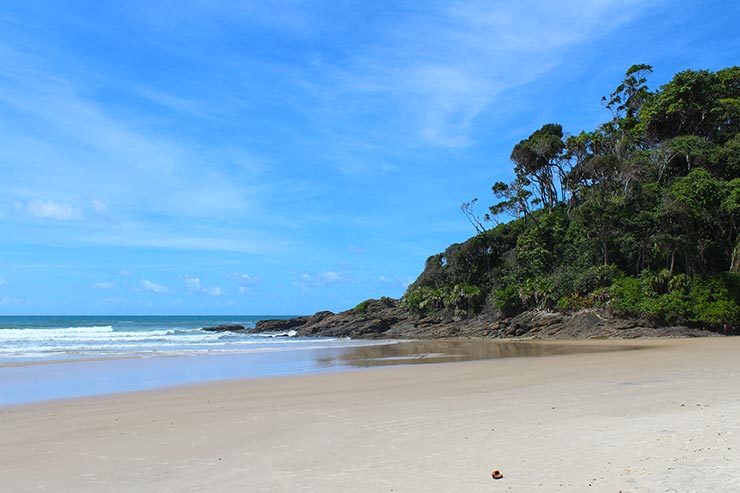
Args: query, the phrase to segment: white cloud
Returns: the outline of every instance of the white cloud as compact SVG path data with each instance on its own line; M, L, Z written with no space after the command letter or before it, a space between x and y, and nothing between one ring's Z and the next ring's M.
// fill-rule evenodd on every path
M109 222L113 222L114 220L113 216L110 211L108 205L101 201L94 198L91 202L94 211L96 215L104 220Z
M211 296L220 296L224 294L224 292L220 287L216 286L211 286L213 287L209 287L202 289L204 290L202 291Z
M110 289L114 287L114 282L104 281L103 282L99 282L95 283L92 287L95 289Z
M259 279L256 277L249 274L243 273L237 273L232 276L238 281L241 286L245 286L250 285L256 283Z
M96 213L101 214L107 214L108 212L108 208L106 204L101 201L94 199L91 202Z
M198 277L194 277L186 274L183 278L185 284L188 289L192 291L199 292L212 296L220 296L226 293L222 288L218 286L214 286L206 287L202 286L201 279Z
M44 37L22 35L5 37L0 43L3 64L0 68L0 107L6 115L17 115L18 125L4 134L0 148L0 160L7 165L0 186L0 194L33 217L69 221L90 217L116 223L117 228L106 228L102 221L93 221L99 230L85 235L72 228L50 231L37 242L78 245L98 244L137 247L155 247L172 248L244 251L271 251L272 241L263 224L280 222L265 211L264 201L271 200L272 181L255 179L270 171L269 164L238 141L221 145L196 141L171 132L177 126L158 119L161 113L135 110L123 114L105 98L98 98L100 84L131 92L131 82L112 77L106 80L106 71L92 73L79 56L61 57L55 46ZM29 193L39 191L46 197L63 197L71 191L93 190L95 195L82 203L45 200L30 201ZM209 229L190 236L175 234L186 221L189 231ZM234 106L208 101L207 108ZM206 93L199 95L209 100L213 97ZM249 238L261 238L263 245ZM229 95L217 96L223 102Z
M148 291L156 293L167 293L168 291L167 287L155 283L148 280L142 279L141 284L142 288Z
M6 296L2 296L4 297L0 297L0 305L6 306L11 305L18 305L22 303L22 300L18 298L14 297Z
M335 109L339 114L357 109L371 113L384 105L395 118L384 121L385 126L404 139L412 136L429 144L445 147L457 147L469 144L475 120L480 114L493 108L508 90L532 82L559 65L567 57L569 48L598 39L636 16L655 1L619 0L574 0L567 2L554 2L546 0L524 0L517 2L492 2L488 0L430 3L423 9L409 9L392 16L393 20L378 28L374 39L331 72L337 79L340 89L329 86L336 95L328 101L353 98L355 104Z
M231 274L227 274L226 277L229 279L235 280L237 283L237 291L242 294L248 294L255 285L260 282L260 278L251 274L247 274L242 272L236 272Z
M337 271L325 271L317 274L305 273L300 274L300 280L299 284L303 287L310 285L313 286L324 286L341 283L352 282L353 278L349 273Z
M196 277L192 277L188 275L184 275L184 280L185 284L188 289L196 290L200 290L201 288L201 283L200 278Z
M235 273L227 276L228 278L236 280L238 285L236 290L241 294L247 294L251 292L251 289L261 280L256 276L245 273Z
M328 283L332 283L344 281L346 279L346 275L343 273L331 271L328 271L320 274L320 278L323 282Z
M77 220L82 218L82 209L65 203L48 200L33 200L26 203L17 204L17 206L33 217L63 221Z

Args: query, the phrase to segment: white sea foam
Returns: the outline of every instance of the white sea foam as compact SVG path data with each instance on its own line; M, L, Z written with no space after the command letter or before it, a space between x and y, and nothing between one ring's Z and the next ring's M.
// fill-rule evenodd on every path
M128 325L116 328L110 325L86 326L59 328L0 328L0 358L13 359L23 358L34 359L47 359L130 355L143 356L147 355L255 352L317 349L359 344L342 339L308 339L297 337L297 332L293 330L281 333L245 334L229 332L209 332L196 328L146 328L138 330Z
M274 338L285 337L293 337L297 336L297 330L290 330L286 332L275 333L271 332L253 334L253 336L258 337Z
M130 348L123 348L116 350L90 352L83 350L74 350L70 348L46 350L42 351L34 350L19 351L9 354L4 354L0 350L0 355L5 361L22 360L43 360L93 358L113 358L120 357L143 358L161 356L193 356L209 354L248 354L282 352L309 350L331 349L350 346L354 347L371 346L381 344L394 344L398 341L354 341L351 345L336 339L316 341L314 344L309 341L303 341L304 345L286 346L260 347L241 346L226 348L221 347L215 348L161 348L153 349L141 348L137 351Z
M11 340L43 340L63 338L92 338L113 333L113 326L91 326L89 327L51 328L47 329L26 328L20 329L16 328L4 329L0 329L0 342Z

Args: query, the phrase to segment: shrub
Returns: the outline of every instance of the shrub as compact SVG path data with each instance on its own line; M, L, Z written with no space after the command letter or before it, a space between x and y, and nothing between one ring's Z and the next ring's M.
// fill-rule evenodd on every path
M672 275L665 270L657 272L643 272L638 279L631 277L624 277L615 281L610 290L611 306L617 313L648 316L667 323L690 322L712 328L719 329L726 325L733 329L740 325L740 308L738 301L740 290L740 275L729 273L718 274L711 276L687 276L683 274Z
M438 288L422 287L409 289L405 295L402 301L407 308L414 313L421 314L431 309L440 309L444 307L444 299L442 289Z
M690 298L693 304L691 320L719 328L725 325L736 328L740 325L740 307L737 302L740 297L740 275L732 273L728 273L701 279L693 279L690 290Z
M467 313L477 310L481 303L481 291L479 287L468 284L456 284L451 290L447 291L444 297L444 303L446 308L454 310L457 313Z
M432 310L447 309L459 314L474 312L480 309L483 301L481 289L477 286L469 284L456 284L451 287L447 286L440 288L435 288L421 287L409 289L403 299L404 305L411 311L418 314L422 314Z
M641 314L642 310L641 304L643 297L640 281L633 277L626 276L615 281L611 287L611 307L618 313L637 315Z
M363 314L367 312L368 310L369 304L369 300L365 300L356 305L353 310L357 313Z
M495 306L506 316L512 316L517 314L524 310L524 306L519 295L519 290L515 285L510 285L498 289L493 292L493 301Z
M621 271L614 265L596 265L584 270L579 270L573 282L572 288L577 294L584 295L591 293L599 288L605 288L611 286L614 280L622 276Z

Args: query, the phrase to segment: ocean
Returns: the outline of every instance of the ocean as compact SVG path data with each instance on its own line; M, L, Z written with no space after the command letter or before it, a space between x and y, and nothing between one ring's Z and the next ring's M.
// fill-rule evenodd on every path
M267 377L334 371L350 366L345 357L347 352L390 342L354 340L346 338L298 338L293 330L285 333L244 334L229 332L220 333L204 331L204 327L234 322L252 328L259 319L288 318L288 316L235 316L0 316L0 406L58 399L145 390L231 379Z
M247 334L206 332L203 327L227 323L238 323L252 328L258 320L279 317L269 316L96 316L16 317L0 316L0 406L68 398L146 390L235 379L272 377L362 369L392 365L443 363L498 358L543 356L605 349L586 345L544 344L517 341L499 342L474 340L430 341L353 340L346 338L302 338L291 332L280 334Z
M0 317L0 363L43 361L119 357L139 357L166 355L248 353L351 346L362 343L345 339L311 338L296 337L293 331L282 334L258 334L250 335L228 332L223 333L207 332L201 328L226 323L238 323L252 328L258 320L276 318L290 318L285 316L245 316L41 316Z

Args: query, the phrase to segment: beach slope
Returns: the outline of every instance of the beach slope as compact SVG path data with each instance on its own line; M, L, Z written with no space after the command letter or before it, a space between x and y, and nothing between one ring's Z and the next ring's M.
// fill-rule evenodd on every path
M321 375L247 380L147 392L0 408L0 483L5 491L286 491L357 492L597 491L614 492L671 491L740 491L740 363L740 338L628 342L646 346L642 350L382 368ZM491 480L492 469L501 469L504 479Z

